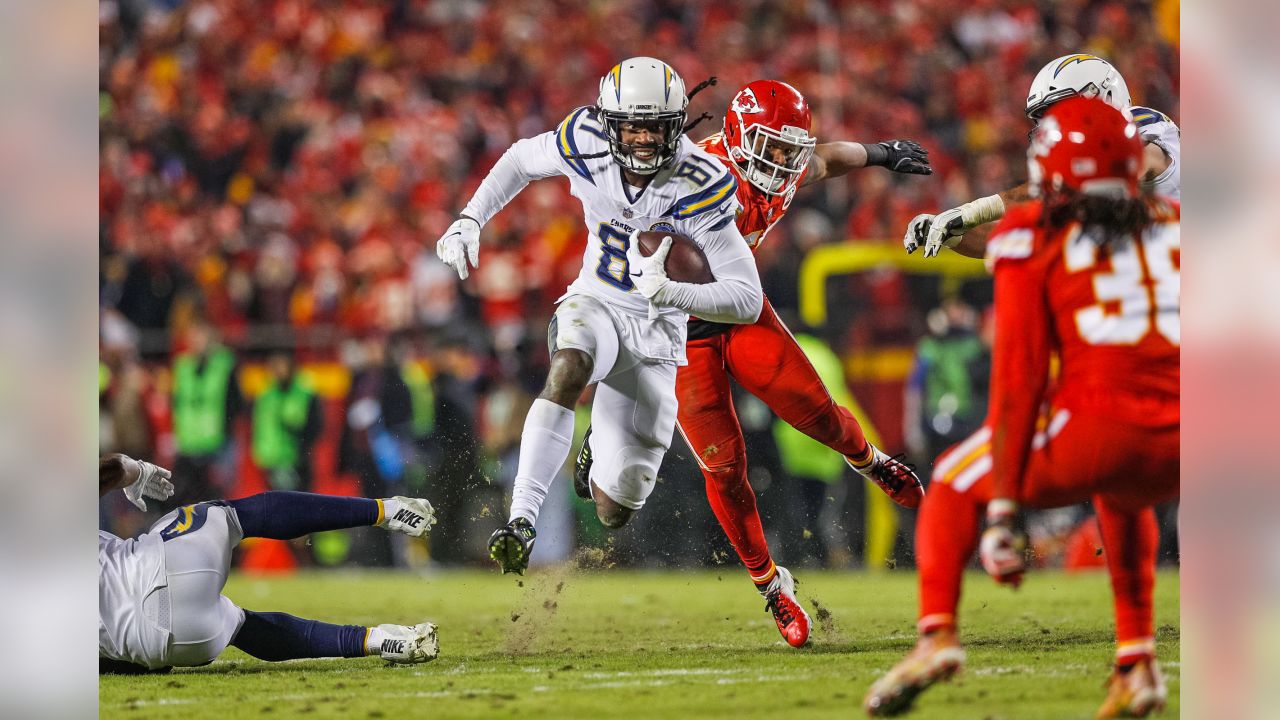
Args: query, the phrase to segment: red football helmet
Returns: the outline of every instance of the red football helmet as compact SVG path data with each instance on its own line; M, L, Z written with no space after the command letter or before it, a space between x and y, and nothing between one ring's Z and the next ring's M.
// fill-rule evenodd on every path
M1120 197L1137 197L1139 190L1139 174L1142 163L1143 145L1136 127L1127 116L1099 98L1075 96L1053 104L1032 133L1028 154L1029 181L1033 194L1046 198L1065 189L1082 193Z
M743 174L752 185L770 195L791 197L809 164L817 139L810 134L812 115L805 98L793 87L780 81L758 80L748 84L737 93L725 115L723 136L731 159L742 168Z

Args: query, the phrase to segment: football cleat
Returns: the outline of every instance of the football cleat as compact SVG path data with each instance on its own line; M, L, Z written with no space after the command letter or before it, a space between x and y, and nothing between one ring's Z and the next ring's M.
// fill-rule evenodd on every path
M579 498L589 501L593 499L590 486L590 470L593 462L589 441L591 433L591 428L589 425L584 436L581 448L575 460L573 479L573 489Z
M406 626L386 624L377 627L384 634L379 649L379 654L382 659L396 664L413 664L431 661L437 657L439 652L439 644L437 634L437 626L433 623L427 622L412 626Z
M527 518L519 517L496 530L492 535L489 542L490 558L497 562L503 574L512 573L522 575L527 568L536 537L536 531Z
M379 525L389 531L403 533L413 537L424 537L433 525L437 522L432 505L425 499L397 496L390 499L395 502L396 510L389 516L385 517Z
M889 456L872 446L874 460L869 467L860 468L846 455L847 464L875 484L898 505L911 509L918 508L924 496L924 488L912 466L902 462L903 455Z
M798 600L795 594L796 581L786 568L779 566L769 588L764 594L767 602L765 609L772 613L779 631L788 644L797 648L806 644L809 638L811 627L811 619Z
M1154 658L1144 658L1131 667L1128 672L1114 671L1107 683L1108 692L1107 697L1095 716L1096 720L1105 720L1113 718L1139 718L1146 717L1153 711L1163 711L1167 698L1167 688Z
M911 653L871 686L864 701L864 708L871 717L892 717L908 711L919 694L938 681L948 679L963 667L965 656L954 631L942 629L920 638Z

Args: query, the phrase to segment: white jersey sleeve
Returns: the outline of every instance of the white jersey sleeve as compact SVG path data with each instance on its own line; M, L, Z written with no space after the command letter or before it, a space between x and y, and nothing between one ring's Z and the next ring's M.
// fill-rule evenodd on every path
M698 237L715 281L706 285L671 281L662 291L665 303L708 321L726 323L749 324L758 319L763 306L763 294L755 260L731 215L729 223L703 231Z
M548 132L534 137L520 140L513 144L494 165L462 212L462 214L475 220L482 227L533 180L560 175L559 158L555 150L555 132Z
M1134 106L1129 109L1130 116L1137 127L1144 142L1157 145L1169 156L1170 162L1166 170L1153 180L1141 184L1156 194L1180 200L1180 129L1167 115L1154 109L1138 106Z

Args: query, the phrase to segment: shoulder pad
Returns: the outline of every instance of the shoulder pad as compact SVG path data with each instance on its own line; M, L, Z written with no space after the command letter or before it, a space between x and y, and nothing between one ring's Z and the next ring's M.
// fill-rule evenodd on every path
M685 180L692 191L679 198L666 214L677 219L687 219L718 208L729 202L733 202L737 192L738 184L733 172L718 161L702 152L686 156L683 161L676 169L675 176Z
M1129 113L1134 123L1140 128L1160 122L1173 122L1168 116L1161 112L1150 108L1139 106L1133 106L1129 108Z
M594 180L584 155L599 152L601 143L605 143L605 152L607 152L607 136L589 107L582 107L571 112L559 126L556 132L556 142L559 153L563 160L580 176L594 184Z

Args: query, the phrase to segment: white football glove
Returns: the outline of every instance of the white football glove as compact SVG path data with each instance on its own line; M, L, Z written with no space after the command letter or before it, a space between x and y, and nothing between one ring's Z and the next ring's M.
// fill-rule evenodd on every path
M931 221L924 247L925 258L935 257L943 247L953 247L960 242L961 237L969 230L980 225L1000 219L1005 211L1003 201L997 194L977 199L938 214Z
M922 213L914 217L910 222L904 236L903 243L905 249L908 254L912 253L925 243L931 221L935 218L934 214Z
M454 267L461 280L469 277L468 258L472 267L478 267L479 238L480 226L476 221L470 218L462 217L452 223L436 244L436 255L444 262Z
M140 469L138 478L134 483L122 489L128 500L140 510L146 512L147 506L144 497L163 501L169 499L174 493L174 486L170 480L171 474L169 470L144 461L133 460L138 463Z
M661 304L662 300L659 296L662 290L670 281L665 269L665 261L673 243L672 237L666 236L656 251L647 257L640 253L637 230L632 233L629 239L627 252L629 275L634 286L650 303L649 319L657 318L656 305Z
M988 504L987 517L988 526L981 537L980 548L980 557L983 568L998 584L1008 585L1016 589L1020 584L1026 571L1026 535L1016 525L1018 506L1014 501L1006 499L994 499Z

